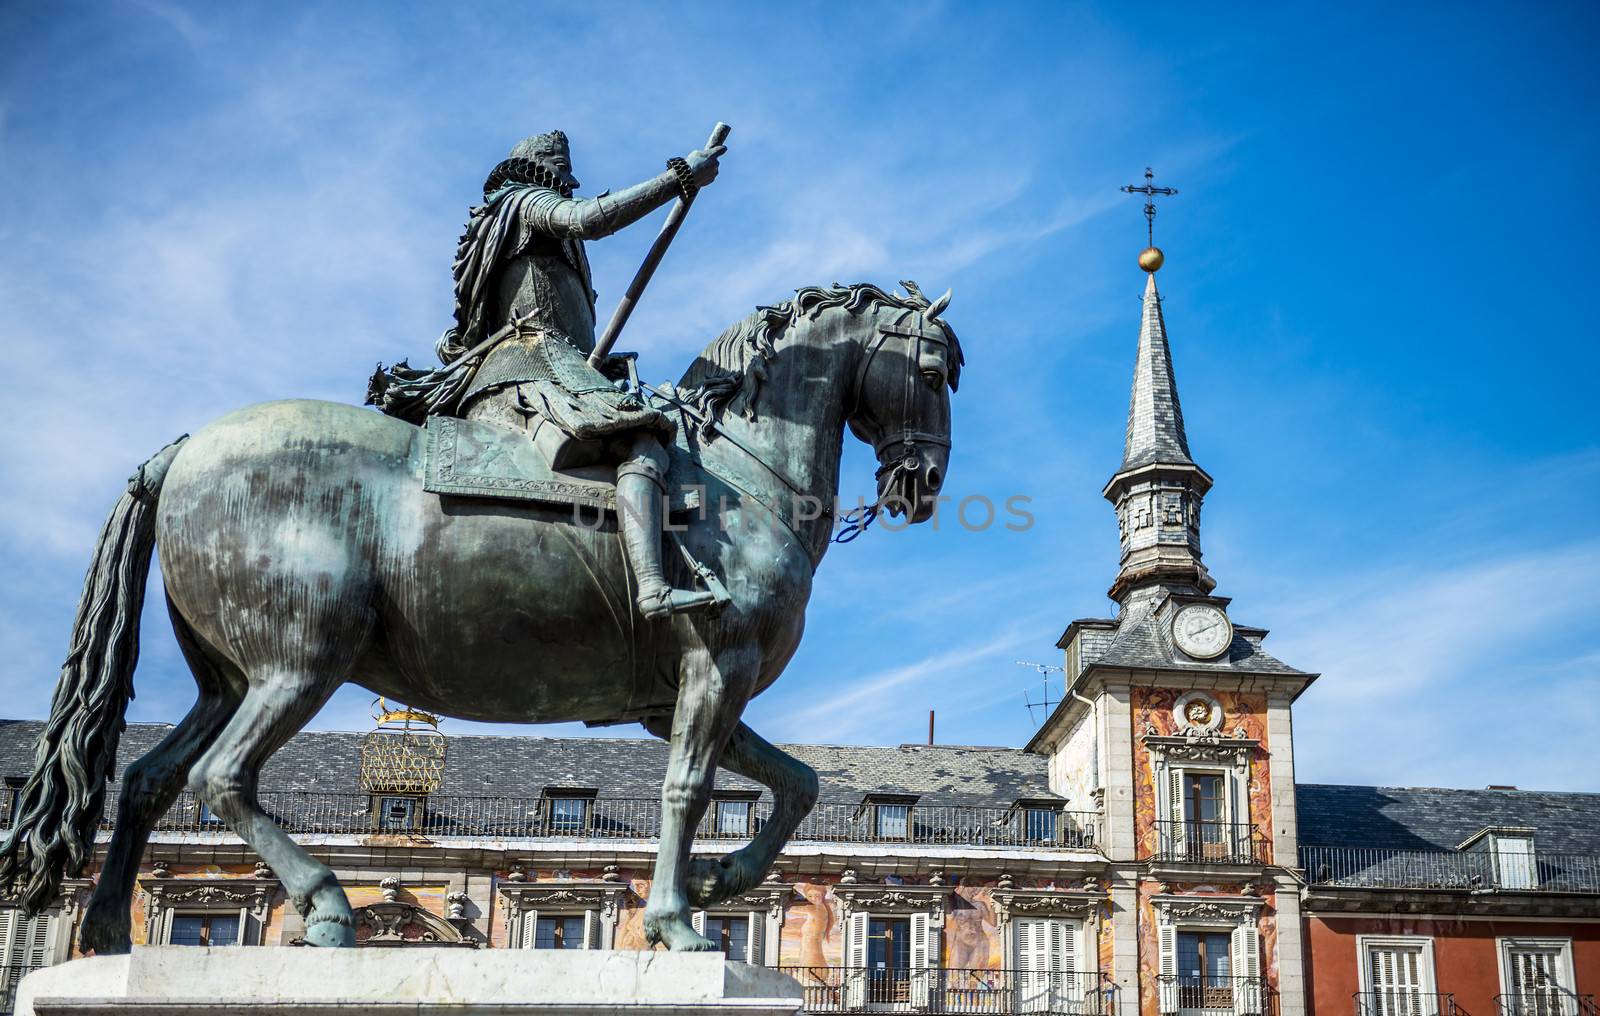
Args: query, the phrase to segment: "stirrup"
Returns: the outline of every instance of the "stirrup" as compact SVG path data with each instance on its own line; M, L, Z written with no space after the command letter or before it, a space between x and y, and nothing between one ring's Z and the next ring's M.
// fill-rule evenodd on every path
M663 584L653 591L641 593L635 603L646 620L658 620L674 614L698 612L721 606L714 592L677 589Z

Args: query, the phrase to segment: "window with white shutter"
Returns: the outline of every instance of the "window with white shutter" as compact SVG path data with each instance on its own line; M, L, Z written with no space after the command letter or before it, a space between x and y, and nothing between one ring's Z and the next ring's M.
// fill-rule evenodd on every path
M1081 988L1077 972L1079 965L1077 952L1080 935L1080 922L1075 920L1026 918L1016 920L1013 925L1018 1012L1053 1012L1074 1011L1081 1000Z
M867 979L867 955L870 915L863 912L854 912L849 915L846 927L845 960L845 995L846 1005L851 1008L860 1008L865 1004Z
M1159 1009L1164 1014L1178 1013L1180 996L1178 979L1177 928L1169 924L1162 924L1157 927L1159 963Z
M1496 835L1493 840L1492 847L1494 854L1498 887L1506 889L1532 889L1538 886L1533 841L1531 837Z
M1262 1011L1263 992L1260 984L1259 935L1256 926L1252 923L1237 927L1232 934L1232 952L1231 961L1233 1008L1236 1016L1258 1016Z
M1572 1016L1579 1011L1571 959L1571 940L1501 939L1504 994L1500 1010L1508 1016Z
M1423 943L1376 942L1367 944L1365 966L1372 1016L1431 1016L1429 1002L1431 972L1428 968L1429 954Z
M929 915L925 913L912 914L910 921L911 936L910 959L911 1004L919 1008L926 1008L929 1002L932 976L931 972L935 964L933 954L933 934Z
M766 923L765 925L766 914L760 911L751 911L748 916L748 923L747 952L746 961L753 965L764 965L767 961L765 949Z

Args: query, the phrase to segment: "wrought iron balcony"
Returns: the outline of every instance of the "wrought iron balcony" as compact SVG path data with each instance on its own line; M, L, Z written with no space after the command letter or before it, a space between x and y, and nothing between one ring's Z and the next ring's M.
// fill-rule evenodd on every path
M1418 990L1398 988L1355 993L1353 997L1356 1016L1462 1016L1456 1005L1453 993L1425 993Z
M1515 864L1505 863L1490 851L1405 850L1378 848L1303 846L1299 858L1309 884L1353 888L1422 889L1519 892L1600 893L1600 856L1539 851L1532 855L1517 855Z
M1268 858L1267 843L1252 824L1198 821L1158 820L1156 824L1158 836L1157 850L1151 859L1156 861L1189 863L1254 865L1266 863Z
M994 1016L1005 1014L1040 1014L1044 1016L1116 1016L1115 987L1108 977L1094 971L1030 971L995 969L877 969L831 966L785 966L778 968L802 985L805 1013L835 1013L859 1011L907 1011Z
M1594 995L1580 995L1560 989L1549 988L1529 993L1496 995L1494 999L1498 1016L1599 1016Z
M1272 1016L1277 1010L1276 994L1264 978L1203 975L1159 975L1157 981L1159 1011L1164 1014L1173 1014L1188 1010L1233 1013L1239 1016Z
M263 792L260 804L290 835L405 835L419 837L654 840L662 828L659 799L565 799L558 808L552 798L469 797L465 796L302 792ZM792 839L809 842L928 844L1092 851L1097 841L1098 814L1090 812L1049 811L1045 821L1036 809L916 804L897 814L893 823L882 821L871 805L824 803L813 808ZM750 801L747 810L711 807L696 833L701 840L741 840L755 834L770 818L771 802ZM155 827L155 832L231 833L186 790ZM101 827L108 830L115 819L110 806Z

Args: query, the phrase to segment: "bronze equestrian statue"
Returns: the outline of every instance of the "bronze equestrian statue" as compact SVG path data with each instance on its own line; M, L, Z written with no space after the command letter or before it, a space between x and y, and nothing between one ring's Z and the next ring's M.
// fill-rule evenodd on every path
M627 379L627 361L587 368L595 310L582 240L606 235L715 179L719 147L670 162L667 174L615 194L577 201L565 138L549 134L521 143L491 176L457 253L455 325L439 343L445 367L429 373L398 365L375 379L380 412L309 399L262 403L229 414L159 452L136 471L102 530L37 758L0 855L0 877L30 910L50 905L65 874L78 875L92 854L137 661L139 618L152 551L159 553L173 630L200 689L195 705L164 740L123 773L113 834L81 927L80 948L102 954L130 950L130 900L147 837L186 784L279 875L313 946L353 946L353 911L332 872L293 841L257 803L258 770L346 681L448 716L495 722L638 722L670 743L656 868L644 919L647 939L681 951L714 948L690 926L690 907L710 907L758 884L817 797L816 774L739 722L748 701L778 678L799 644L813 574L830 542L845 428L876 449L879 502L917 522L931 517L949 457L950 401L964 360L955 334L941 318L950 294L931 302L911 283L900 296L867 284L806 288L733 324L707 346L678 383L654 392ZM772 789L774 814L747 845L718 859L689 857L719 764ZM478 497L445 492L468 456L479 455ZM497 474L486 463L521 458L526 467ZM662 516L670 510L683 521L662 541Z

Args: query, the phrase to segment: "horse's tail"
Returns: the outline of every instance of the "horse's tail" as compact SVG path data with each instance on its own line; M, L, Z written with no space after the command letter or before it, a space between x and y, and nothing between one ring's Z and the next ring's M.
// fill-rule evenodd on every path
M92 850L96 829L103 814L106 783L114 774L117 750L138 656L140 616L155 539L156 504L168 469L188 435L183 436L155 455L135 472L104 525L83 587L69 651L55 692L50 714L36 747L34 771L19 792L14 825L0 847L0 887L12 887L22 908L32 914L52 904L64 874L79 875Z

